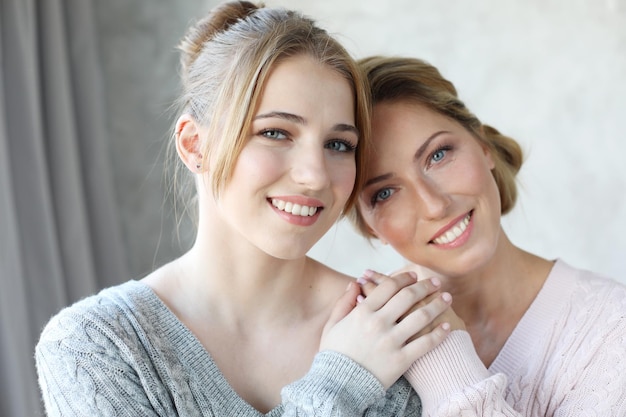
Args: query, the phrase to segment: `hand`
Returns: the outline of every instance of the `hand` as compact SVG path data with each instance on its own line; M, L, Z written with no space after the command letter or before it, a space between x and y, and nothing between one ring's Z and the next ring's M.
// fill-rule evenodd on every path
M359 302L360 288L356 283L351 283L334 308L323 331L319 350L331 350L339 352L351 358L377 377L386 390L410 367L413 362L431 350L444 340L449 332L449 326L444 323L418 337L414 336L431 323L433 319L449 308L450 302L442 297L436 297L432 302L411 312L411 308L422 299L438 289L431 281L419 282L407 273L396 278L385 280L375 287L366 298Z
M397 273L392 276L388 276L374 271L369 270L365 273L363 278L359 278L358 282L360 282L362 294L367 297L382 281L389 279L393 279L402 275L409 275L417 280L417 276L414 271L409 270ZM450 330L466 330L465 324L461 318L457 316L452 307L450 307L437 317L421 331L415 337L421 336L431 331L441 324L448 323L450 326ZM442 293L437 291L419 301L412 307L410 311L414 311L425 306L437 297L442 296L446 297L446 293ZM440 283L439 278L431 278L430 281L434 286L439 287Z

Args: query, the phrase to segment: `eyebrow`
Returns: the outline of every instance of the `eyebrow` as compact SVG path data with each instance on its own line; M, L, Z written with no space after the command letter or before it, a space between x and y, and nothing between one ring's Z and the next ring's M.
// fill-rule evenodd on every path
M253 120L263 119L270 118L278 118L283 119L299 124L306 125L306 121L303 117L290 113L278 111L272 111L272 112L256 115Z
M415 160L419 159L423 156L431 142L437 137L442 134L451 133L448 131L437 131L430 136L426 140L418 149L415 154L414 158ZM389 172L372 178L366 181L363 187L364 188L368 187L373 184L383 181L387 180L394 176L393 172Z
M286 120L297 124L306 125L307 123L306 119L298 115L286 112L276 111L272 111L267 113L256 115L253 120L265 119L270 118L278 118ZM360 137L359 130L354 126L349 124L339 123L333 126L332 130L340 132L351 132Z
M415 154L414 159L419 159L423 156L431 142L437 137L442 134L449 133L451 133L449 131L445 131L441 130L443 131L438 131L434 133L429 137L426 140L418 149Z

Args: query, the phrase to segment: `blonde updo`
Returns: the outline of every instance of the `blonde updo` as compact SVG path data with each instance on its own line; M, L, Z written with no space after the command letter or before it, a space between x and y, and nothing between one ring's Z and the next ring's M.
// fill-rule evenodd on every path
M204 18L190 28L180 44L183 93L180 99L180 112L189 114L200 124L208 128L208 140L201 144L202 161L218 161L210 166L213 193L217 196L222 186L229 180L240 152L247 141L254 111L260 99L260 94L271 68L284 59L304 54L335 70L347 80L353 90L355 98L355 124L361 135L356 153L357 171L355 189L360 186L363 176L363 163L368 146L370 126L369 97L364 79L356 63L344 48L324 30L316 26L314 21L294 11L278 8L268 8L245 1L236 1L222 4L214 9ZM347 202L345 212L355 204L357 194L354 190Z
M366 78L370 88L371 98L374 105L381 102L410 102L422 105L459 123L479 141L491 151L495 166L492 172L499 190L501 205L501 214L506 214L514 207L517 196L516 176L523 162L523 154L520 146L515 140L503 135L494 128L483 124L465 105L458 97L456 89L452 83L443 77L435 67L422 60L411 58L375 56L359 60L359 65ZM366 237L373 237L356 206L349 216L359 231Z

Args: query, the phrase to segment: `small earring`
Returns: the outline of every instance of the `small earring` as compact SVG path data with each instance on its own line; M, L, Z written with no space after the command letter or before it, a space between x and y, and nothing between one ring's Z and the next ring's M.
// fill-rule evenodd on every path
M202 165L201 163L197 163L196 166L197 169L201 169Z

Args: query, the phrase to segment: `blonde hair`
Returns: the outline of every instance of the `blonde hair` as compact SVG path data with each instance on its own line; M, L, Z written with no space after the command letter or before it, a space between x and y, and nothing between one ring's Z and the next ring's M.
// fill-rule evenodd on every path
M204 18L190 28L180 44L183 93L180 99L181 113L188 113L200 124L208 127L208 140L201 144L202 161L208 161L210 155L216 163L210 166L213 192L217 197L221 189L231 177L236 161L247 141L254 110L260 100L262 88L271 69L278 63L290 57L306 54L335 70L349 82L355 97L355 123L360 135L356 156L357 173L355 187L346 204L344 212L353 207L363 178L363 163L368 146L370 126L370 111L369 96L364 79L356 63L345 49L324 30L316 26L314 21L294 11L278 8L268 8L245 1L236 1L222 4L214 9Z
M490 151L495 165L492 172L499 191L501 203L501 214L506 214L514 207L517 197L516 176L523 162L523 154L520 146L515 140L504 135L494 128L484 124L472 113L459 98L456 89L452 83L443 77L437 69L425 61L413 58L373 56L360 60L359 65L368 82L373 104L384 102L409 102L419 104L459 123ZM374 237L362 217L357 205L348 216L359 231L366 237Z

